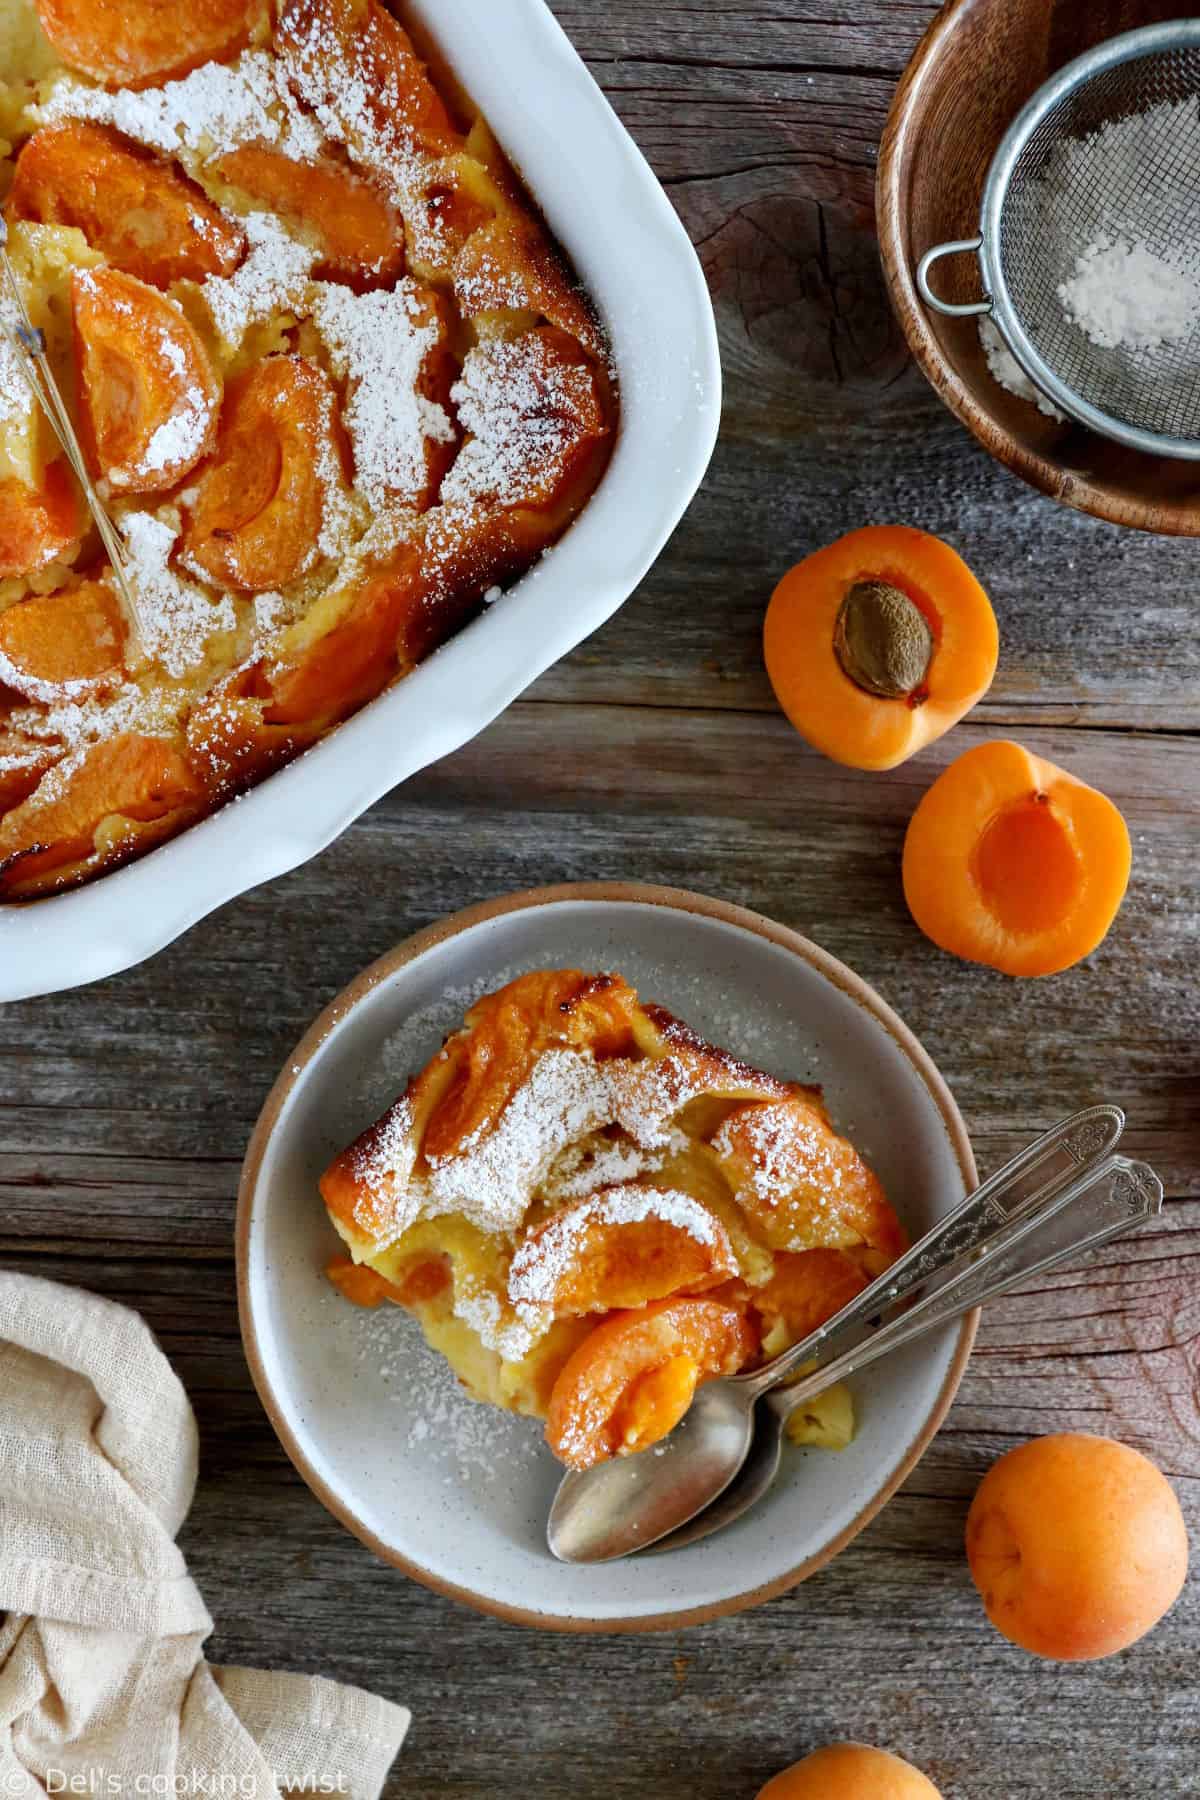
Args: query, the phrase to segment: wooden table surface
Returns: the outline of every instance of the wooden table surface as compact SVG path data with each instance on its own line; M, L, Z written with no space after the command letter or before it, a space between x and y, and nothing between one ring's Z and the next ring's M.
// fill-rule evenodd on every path
M1156 1456L1200 1528L1200 856L1200 593L1195 545L1142 538L1056 508L986 460L908 364L878 277L871 206L875 151L893 86L935 7L923 0L556 0L562 20L666 185L702 254L718 309L727 387L723 436L707 482L664 557L625 610L474 743L384 800L313 863L225 908L147 965L92 988L8 1007L0 1018L0 1260L86 1286L143 1310L190 1388L203 1434L201 1486L182 1541L216 1620L212 1659L294 1667L359 1682L410 1705L416 1720L387 1792L411 1800L748 1800L773 1770L829 1737L858 1736L914 1757L950 1800L1171 1800L1200 1792L1200 1579L1143 1645L1105 1665L1038 1665L985 1625L962 1556L963 1514L990 1459L1024 1435L1071 1427L1116 1434ZM279 1450L242 1362L235 1306L232 1228L239 1163L257 1108L291 1046L320 1007L364 964L414 929L468 902L544 881L608 877L674 882L748 905L806 932L865 975L922 1036L956 1091L985 1171L1066 1110L1105 1097L1128 1109L1130 1146L1161 1169L1171 1200L1161 1225L1082 1272L1035 1285L992 1308L948 1423L900 1495L828 1571L760 1610L664 1637L564 1639L482 1619L382 1566L319 1507ZM790 563L854 525L905 520L949 537L991 590L1003 640L992 694L951 737L892 775L858 775L810 755L775 711L758 652L762 611L774 581ZM942 956L910 924L898 883L902 832L917 798L953 754L1010 733L1113 795L1134 836L1134 880L1114 932L1087 964L1048 982L1020 984Z

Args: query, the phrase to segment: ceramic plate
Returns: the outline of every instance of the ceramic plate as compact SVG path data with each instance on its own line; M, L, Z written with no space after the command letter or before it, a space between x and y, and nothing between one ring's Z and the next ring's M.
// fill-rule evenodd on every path
M382 1110L478 996L530 968L567 966L616 971L710 1037L780 1076L821 1084L834 1119L872 1161L912 1235L922 1234L976 1183L967 1132L948 1089L910 1031L858 977L805 939L754 914L673 889L589 885L532 891L462 912L412 938L364 972L318 1019L286 1063L255 1128L242 1176L238 1228L239 1294L244 1342L257 1388L288 1453L321 1502L382 1557L436 1589L500 1616L544 1627L573 1630L671 1628L755 1603L801 1580L844 1547L890 1496L927 1446L951 1402L973 1340L974 1318L892 1356L854 1383L860 1432L846 1452L790 1451L777 1487L752 1513L715 1538L669 1555L583 1568L559 1565L544 1546L545 1519L561 1471L541 1440L541 1427L469 1401L408 1316L394 1307L362 1312L336 1295L321 1271L339 1244L318 1197L317 1180L330 1158Z

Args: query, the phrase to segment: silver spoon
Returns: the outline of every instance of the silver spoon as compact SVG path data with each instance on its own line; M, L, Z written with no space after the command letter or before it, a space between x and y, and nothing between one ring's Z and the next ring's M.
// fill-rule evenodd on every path
M1081 1176L1074 1193L1061 1199L1050 1214L995 1262L990 1249L957 1281L939 1290L930 1309L902 1315L859 1350L852 1350L805 1379L763 1395L757 1404L751 1448L737 1473L711 1505L648 1548L649 1555L681 1548L724 1528L753 1506L767 1491L779 1470L785 1426L791 1414L833 1383L858 1372L879 1357L1021 1283L1100 1246L1162 1211L1163 1183L1148 1165L1115 1155ZM911 1316L915 1328L904 1330Z
M756 1400L815 1358L822 1365L874 1338L882 1317L897 1312L903 1303L924 1303L973 1261L981 1245L1030 1221L1031 1213L1074 1190L1081 1172L1095 1169L1112 1153L1125 1123L1121 1108L1105 1105L1085 1109L1053 1127L981 1185L838 1315L758 1371L703 1384L679 1426L651 1449L564 1476L553 1503L546 1532L549 1549L558 1559L571 1562L607 1561L644 1549L687 1524L725 1490L745 1461L754 1433Z

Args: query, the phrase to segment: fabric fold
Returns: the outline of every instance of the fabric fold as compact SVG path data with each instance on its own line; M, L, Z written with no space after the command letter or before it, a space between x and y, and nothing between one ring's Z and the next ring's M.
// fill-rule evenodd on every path
M0 1793L8 1800L28 1794L220 1796L267 1800L282 1792L304 1791L375 1800L410 1722L405 1708L318 1677L209 1667L201 1650L213 1624L173 1537L190 1508L197 1473L197 1432L185 1391L141 1317L111 1301L37 1278L0 1271L0 1615Z

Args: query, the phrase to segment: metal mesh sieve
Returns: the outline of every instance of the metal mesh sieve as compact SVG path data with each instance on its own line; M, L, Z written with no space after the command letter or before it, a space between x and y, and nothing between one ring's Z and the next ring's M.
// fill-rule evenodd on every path
M989 167L978 238L935 247L922 261L917 278L924 298L943 313L989 313L1020 366L1061 411L1110 437L1155 453L1200 459L1200 316L1186 335L1144 349L1099 346L1068 315L1058 290L1075 272L1077 260L1101 241L1142 244L1200 283L1200 19L1142 29L1111 40L1069 65L1037 93L1011 126ZM987 298L971 305L952 305L931 292L928 272L941 255L977 249ZM1122 125L1120 154L1096 135L1115 123Z

